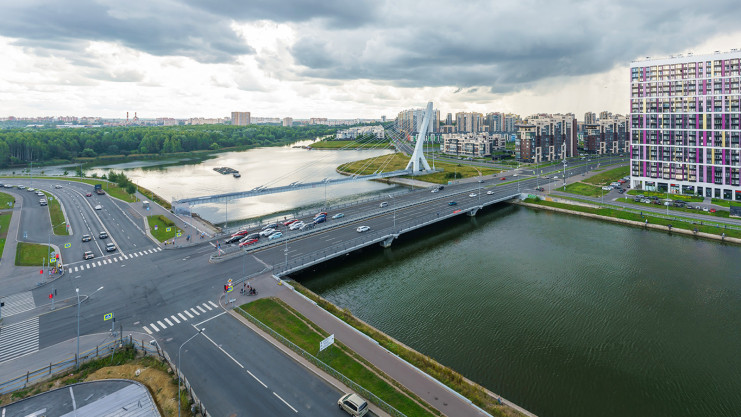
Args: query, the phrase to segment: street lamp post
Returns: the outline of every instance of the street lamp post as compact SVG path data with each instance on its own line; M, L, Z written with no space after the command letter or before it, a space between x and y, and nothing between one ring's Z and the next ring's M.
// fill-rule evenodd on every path
M77 339L76 360L76 369L79 368L79 349L80 329L79 325L80 317L80 307L79 288L76 288L77 302Z
M197 336L203 332L206 328L202 328L195 334L188 339L180 345L178 352L178 364L177 368L178 374L178 417L180 417L181 413L181 396L180 392L181 388L181 371L180 364L181 350L184 345Z

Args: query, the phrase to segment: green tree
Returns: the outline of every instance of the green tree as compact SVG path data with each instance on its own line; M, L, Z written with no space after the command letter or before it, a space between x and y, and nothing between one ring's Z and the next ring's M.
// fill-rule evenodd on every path
M82 151L81 156L84 157L96 157L97 155L97 154L93 149L89 148L86 148Z
M133 183L129 183L126 187L126 192L131 195L135 194L135 193L137 189L135 185Z

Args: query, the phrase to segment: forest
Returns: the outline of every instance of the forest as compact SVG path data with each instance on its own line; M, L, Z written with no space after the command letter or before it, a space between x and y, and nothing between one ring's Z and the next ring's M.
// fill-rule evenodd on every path
M310 139L335 133L338 128L322 125L288 127L265 125L234 126L228 125L187 125L189 126L121 127L112 127L65 129L46 128L38 129L29 128L0 130L0 167L23 165L29 163L71 161L77 158L94 158L100 156L119 156L123 157L140 154L154 154L163 155L181 152L200 151L208 150L215 151L225 148L238 148L245 149L264 146L276 146L288 144L299 140Z

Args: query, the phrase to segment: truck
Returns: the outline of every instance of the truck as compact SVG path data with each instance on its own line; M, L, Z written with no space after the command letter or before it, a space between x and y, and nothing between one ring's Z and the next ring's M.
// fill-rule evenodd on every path
M95 184L94 187L94 192L99 195L101 195L105 194L104 190L102 189L102 185L100 184Z

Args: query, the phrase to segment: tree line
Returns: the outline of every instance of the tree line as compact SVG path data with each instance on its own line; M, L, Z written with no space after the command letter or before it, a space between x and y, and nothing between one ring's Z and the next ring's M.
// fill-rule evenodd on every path
M31 128L0 130L0 167L57 160L71 161L79 157L92 157L113 155L124 156L135 154L167 154L181 152L212 150L235 147L250 148L264 146L278 146L335 133L338 128L322 125L289 127L265 125L233 126L229 125L197 125L192 126L120 127L83 128L75 129L35 129Z

